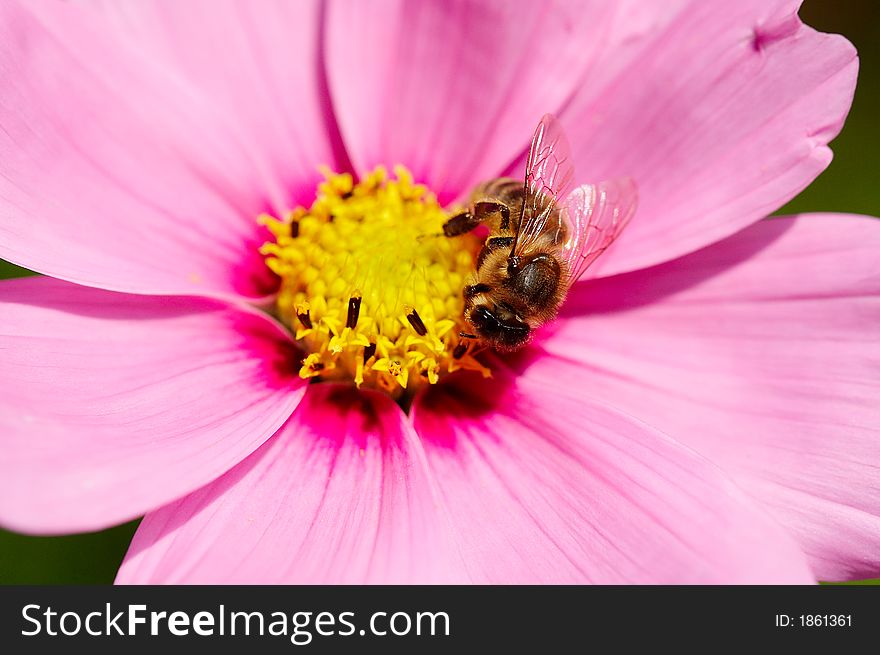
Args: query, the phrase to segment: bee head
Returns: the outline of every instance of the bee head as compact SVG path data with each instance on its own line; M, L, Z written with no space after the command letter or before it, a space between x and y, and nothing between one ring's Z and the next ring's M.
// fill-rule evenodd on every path
M526 344L530 338L531 328L509 308L501 304L491 308L487 305L481 304L473 307L469 312L467 317L478 336L500 351L509 351L517 349Z

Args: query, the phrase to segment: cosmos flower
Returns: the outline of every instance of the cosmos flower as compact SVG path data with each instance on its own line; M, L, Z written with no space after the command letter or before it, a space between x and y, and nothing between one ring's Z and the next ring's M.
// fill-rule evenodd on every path
M818 33L799 22L796 1L456 2L427 1L211 2L0 3L0 256L45 275L0 283L0 523L15 530L44 535L98 529L145 514L118 576L119 582L806 582L866 577L880 572L877 344L880 224L856 215L809 215L761 220L809 184L832 160L828 146L850 107L857 71L856 52L844 38ZM640 187L639 210L619 240L572 290L559 317L518 353L453 355L476 238L446 239L433 234L478 181L504 174L522 175L528 137L544 112L557 113L572 142L579 183L630 175ZM406 319L416 309L423 329Z

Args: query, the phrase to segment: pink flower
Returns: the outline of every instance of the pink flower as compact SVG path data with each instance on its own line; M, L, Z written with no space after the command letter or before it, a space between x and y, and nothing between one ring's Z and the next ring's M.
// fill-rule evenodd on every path
M798 1L561 3L505 2L212 2L2 3L0 22L0 257L50 276L1 282L0 523L12 529L41 534L99 529L146 513L117 579L123 582L803 582L869 577L880 572L880 479L877 401L880 224L860 216L818 215L760 220L799 192L831 162L828 142L838 133L852 99L857 57L846 39L815 32L798 21ZM278 286L258 249L267 237L255 218L312 203L321 165L364 173L379 164L403 163L447 204L479 182L504 172L521 175L526 142L543 112L557 112L572 141L580 182L631 175L640 188L640 209L619 241L572 291L559 319L516 356L486 356L493 379L462 371L421 389L407 414L389 395L341 384L307 384L298 374L301 356L289 332L263 311Z

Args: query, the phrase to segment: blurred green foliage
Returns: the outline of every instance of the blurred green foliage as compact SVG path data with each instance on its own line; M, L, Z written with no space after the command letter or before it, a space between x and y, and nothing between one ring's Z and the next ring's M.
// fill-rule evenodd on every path
M137 526L138 522L134 521L102 532L53 537L33 537L0 530L0 584L82 584L111 583L121 562Z
M34 274L30 271L0 259L0 279L12 278L17 277L21 277Z
M836 211L880 215L880 189L877 170L880 157L880 132L875 125L880 112L880 10L875 0L808 0L800 12L805 22L822 31L844 34L859 49L861 64L859 82L852 110L842 133L832 144L835 155L833 163L815 182L778 212ZM0 530L0 583L108 583L112 581L138 523L132 522L103 532L57 537L31 537ZM26 270L0 260L0 279L30 274Z

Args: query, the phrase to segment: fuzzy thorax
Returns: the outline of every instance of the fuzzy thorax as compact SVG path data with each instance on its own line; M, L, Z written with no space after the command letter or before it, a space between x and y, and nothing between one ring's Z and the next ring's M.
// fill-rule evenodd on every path
M278 317L289 326L305 353L299 376L327 380L348 380L398 396L405 390L411 391L422 382L435 383L444 375L462 368L489 372L468 353L461 354L459 331L464 330L462 290L473 271L479 241L471 235L449 238L442 237L442 227L448 216L425 186L414 184L408 170L397 166L393 178L381 167L356 184L350 175L325 172L325 181L319 185L314 203L308 208L298 207L281 220L265 215L259 218L275 238L262 247L268 267L282 279L276 307Z

